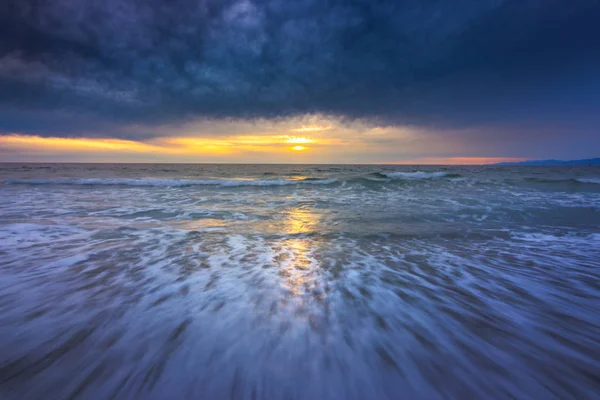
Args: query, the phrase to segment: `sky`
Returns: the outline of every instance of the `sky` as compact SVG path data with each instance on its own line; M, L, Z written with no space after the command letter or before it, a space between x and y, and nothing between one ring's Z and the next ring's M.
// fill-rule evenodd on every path
M600 157L600 0L97 0L3 0L0 5L0 162L208 162L475 164L539 158L574 159Z

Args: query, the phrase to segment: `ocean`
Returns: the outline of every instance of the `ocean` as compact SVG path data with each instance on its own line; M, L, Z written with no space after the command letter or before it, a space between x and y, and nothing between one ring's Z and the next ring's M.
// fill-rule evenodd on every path
M600 398L600 167L400 166L332 165L14 164L0 164L0 399L596 399Z

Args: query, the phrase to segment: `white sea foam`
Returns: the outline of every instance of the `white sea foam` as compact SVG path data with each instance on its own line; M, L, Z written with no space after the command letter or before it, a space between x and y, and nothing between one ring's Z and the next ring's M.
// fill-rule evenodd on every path
M578 244L585 243L589 243L600 239L600 234L595 233L579 235L573 234L559 235L536 232L511 232L511 238L531 242L536 242L542 244L552 242L558 242Z
M246 248L246 243L245 238L241 235L230 235L227 240L227 244L231 247L231 251L230 254L240 254L245 252Z
M596 184L600 184L600 179L596 178L580 178L576 179L578 182L585 183Z
M35 244L48 243L52 243L62 238L80 239L88 236L85 232L77 228L73 227L58 226L29 223L15 223L5 225L0 227L0 241L2 244L1 248L18 248Z
M396 179L410 179L414 180L427 179L435 179L442 178L448 176L448 173L438 171L436 172L417 171L415 172L387 172L382 174L389 178Z

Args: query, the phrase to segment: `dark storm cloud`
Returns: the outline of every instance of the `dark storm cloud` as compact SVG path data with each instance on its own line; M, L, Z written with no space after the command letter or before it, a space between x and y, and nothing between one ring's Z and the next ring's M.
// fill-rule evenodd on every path
M565 109L564 104L580 104L566 118L588 107L590 115L598 109L600 81L597 71L600 57L600 2L593 0L413 0L399 1L377 0L241 0L114 0L92 1L68 0L41 1L5 0L0 7L0 131L77 135L95 133L127 137L134 134L120 127L132 125L145 126L175 123L198 118L274 118L306 113L330 114L346 118L373 118L384 123L453 126L499 123L507 118L522 116L524 106L534 115Z

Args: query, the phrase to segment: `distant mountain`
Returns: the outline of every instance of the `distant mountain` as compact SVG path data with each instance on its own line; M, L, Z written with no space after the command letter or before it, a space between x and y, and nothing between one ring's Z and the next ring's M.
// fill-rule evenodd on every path
M595 166L600 166L600 158L591 158L593 159L569 160L566 161L562 160L530 160L518 162L505 162L494 164L497 165L533 166L586 166L590 165Z

